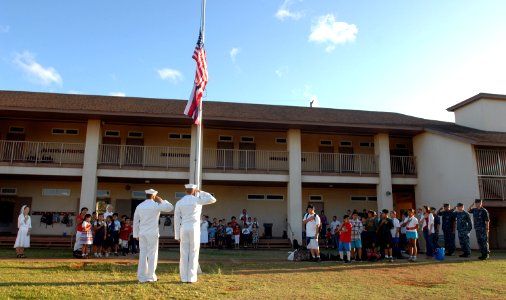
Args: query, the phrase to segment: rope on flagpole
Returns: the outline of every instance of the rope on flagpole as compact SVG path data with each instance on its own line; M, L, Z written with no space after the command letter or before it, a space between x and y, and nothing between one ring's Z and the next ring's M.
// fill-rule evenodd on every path
M194 173L195 180L194 184L198 185L198 189L202 189L202 152L203 136L202 138L203 130L203 117L202 119L203 111L203 101L202 97L200 103L199 101L198 116L199 123L197 126L197 139L195 172ZM204 46L205 34L205 20L206 0L202 0L201 15L200 33L202 38L202 47Z

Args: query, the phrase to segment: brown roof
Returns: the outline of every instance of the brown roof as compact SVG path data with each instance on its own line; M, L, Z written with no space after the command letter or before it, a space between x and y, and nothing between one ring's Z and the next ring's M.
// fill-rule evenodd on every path
M488 132L457 125L453 123L423 119L397 113L338 109L271 105L205 101L203 105L205 125L209 127L220 128L246 128L280 130L292 128L299 128L305 131L373 134L379 132L385 132L393 134L415 135L424 131L431 131L460 139L473 144L506 146L506 133ZM0 91L0 117L8 118L19 117L47 118L85 121L89 118L97 118L105 121L138 123L142 120L151 122L152 124L191 125L190 119L182 114L187 100L161 99L65 94L10 91Z
M471 103L479 100L482 99L502 100L506 100L506 95L496 94L484 93L480 93L472 97L454 105L448 108L447 107L447 111L453 112L458 109Z

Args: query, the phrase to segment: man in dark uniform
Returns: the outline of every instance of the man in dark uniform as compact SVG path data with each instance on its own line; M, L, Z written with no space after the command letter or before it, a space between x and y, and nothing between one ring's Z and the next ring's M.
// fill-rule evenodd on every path
M470 207L469 211L473 216L474 226L481 255L479 258L481 260L485 260L489 258L489 241L488 243L489 235L489 226L490 220L488 211L483 207L482 199L476 199L474 203Z
M471 252L470 245L470 233L472 229L472 224L470 214L464 209L464 205L462 203L458 203L456 209L453 213L456 220L456 227L455 225L455 221L452 230L454 234L455 230L455 226L458 231L458 235L460 246L463 252L460 256L466 258L470 257Z
M452 256L455 251L455 215L449 204L445 203L442 208L440 208L437 215L442 218L442 229L444 234L445 256Z

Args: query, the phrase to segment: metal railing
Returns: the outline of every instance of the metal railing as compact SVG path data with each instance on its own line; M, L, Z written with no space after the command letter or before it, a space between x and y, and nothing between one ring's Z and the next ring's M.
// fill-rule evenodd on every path
M506 178L478 178L480 194L481 199L498 200L506 201Z
M118 145L101 144L99 150L99 155L98 164L103 165L116 166L121 168L126 167L139 167L143 168L147 167L170 168L189 168L190 164L190 148L177 147L157 146Z
M202 165L204 169L219 169L224 171L231 170L241 170L246 172L251 171L288 171L288 151L275 151L253 150L218 149L203 149L203 161Z
M346 174L356 174L360 175L365 174L377 174L379 173L377 161L377 156L370 154L354 154L332 153L320 153L302 152L302 171L305 172L331 173Z
M84 164L84 149L85 147L83 143L69 143L47 142L25 141L14 141L0 140L0 161L10 163L11 165L17 163L27 163L35 165L61 164Z
M417 174L416 165L416 160L414 156L392 156L390 157L391 167L391 173L394 175L415 175Z
M478 176L491 176L506 177L506 150L493 150L477 149L476 152L478 172Z

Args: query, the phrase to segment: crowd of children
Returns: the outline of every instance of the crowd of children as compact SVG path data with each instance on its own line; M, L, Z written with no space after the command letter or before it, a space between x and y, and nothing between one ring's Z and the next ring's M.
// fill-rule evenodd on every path
M247 248L258 248L260 233L257 218L252 218L242 213L239 221L234 215L228 223L225 219L219 219L214 218L211 223L208 216L203 216L201 222L201 243L203 247L208 247L221 249L226 248L232 249Z
M416 261L419 247L419 231L423 232L426 247L425 252L428 259L434 257L435 249L439 248L438 235L439 218L434 208L424 207L417 214L413 208L403 212L398 220L396 212L383 209L379 216L374 210L353 211L349 210L340 222L335 215L329 225L323 211L321 213L320 236L324 241L325 249L339 249L339 259L345 262L358 261L371 261L385 259L389 261L406 258L410 261ZM312 256L311 260L320 261L320 256Z
M118 250L124 256L130 253L134 254L138 253L138 241L132 238L133 230L130 218L124 214L119 221L117 213L109 214L104 218L104 214L100 212L97 216L95 212L94 215L86 214L81 225L82 229L81 237L82 253L82 258L89 258L91 249L95 258L114 256L119 256Z

